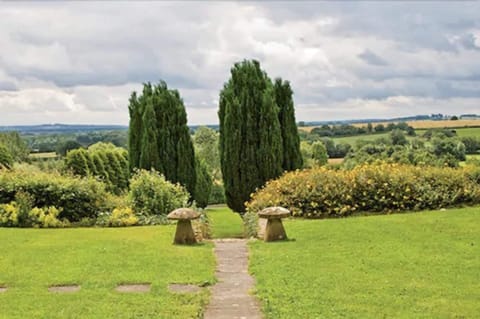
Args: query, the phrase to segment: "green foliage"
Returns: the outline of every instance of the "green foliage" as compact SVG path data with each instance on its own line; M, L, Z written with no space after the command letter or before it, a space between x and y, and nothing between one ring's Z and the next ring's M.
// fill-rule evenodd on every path
M430 137L430 141L425 142L417 138L413 138L409 142L401 131L392 131L390 138L381 138L371 141L358 140L355 150L349 152L346 157L343 166L347 168L351 168L357 165L365 163L373 163L380 160L391 163L397 163L419 165L458 167L460 161L465 160L465 145L455 137L451 138L447 137L441 133L436 133Z
M12 167L14 160L8 149L2 144L0 144L0 170L3 168L7 168L7 169Z
M68 152L65 158L65 167L73 174L77 176L85 177L86 176L90 176L90 171L87 158L88 154L86 150L82 148L83 149L78 149L72 150Z
M132 209L127 207L127 208L123 207L125 208L115 208L109 216L108 218L107 225L113 227L117 227L132 226L137 224L139 220L137 216L136 217Z
M220 181L216 182L213 182L212 187L212 189L209 198L209 205L216 204L224 204L226 203L225 194L225 190L222 183Z
M480 137L479 137L466 136L461 138L461 142L465 145L465 153L468 154L476 154L480 152Z
M196 205L201 208L205 208L208 204L212 188L212 179L209 173L208 167L203 160L196 159L196 175L197 177L195 193L195 197L194 197Z
M433 153L437 156L450 155L460 161L465 161L466 157L465 156L465 146L460 140L450 138L434 137L431 141L433 148Z
M328 158L327 150L324 143L319 141L313 142L311 144L303 140L300 145L303 159L304 159L304 168L310 168L315 166L319 166L327 164Z
M320 166L324 165L328 163L328 156L326 148L323 142L315 142L311 145L312 149L312 158L314 166Z
M127 189L128 185L129 175L127 153L123 148L116 147L112 144L108 143L98 143L89 147L88 150L80 149L70 151L65 158L65 168L69 171L76 175L84 177L96 177L107 184L107 190L111 191L118 194Z
M390 137L392 141L392 145L406 145L409 143L403 131L399 130L400 129L396 129L392 131L391 130Z
M15 203L14 201L7 204L0 204L0 226L3 227L14 227L18 226L18 222L19 208L16 202Z
M303 165L302 155L300 151L300 139L298 133L298 129L295 120L295 113L293 99L293 92L288 81L284 81L280 78L276 78L274 83L275 97L276 104L279 108L279 119L281 130L283 145L283 162L282 167L284 171L289 171L301 168Z
M389 123L386 128L383 124L379 124L374 127L370 122L367 126L361 127L347 124L337 125L323 125L319 127L316 127L311 130L311 134L323 137L340 137L362 135L376 133L391 132L395 130L399 130L405 132L409 135L415 135L415 130L406 123L404 122L400 122L398 123Z
M69 224L68 222L64 222L58 219L58 217L61 212L62 211L53 206L42 208L34 207L29 213L29 217L31 221L30 227L41 228L58 228L68 226Z
M248 211L241 217L243 217L244 227L244 234L246 238L257 238L259 229L259 223L258 225L259 218L257 213L255 212Z
M67 176L63 176L56 173L47 173L30 170L14 170L0 174L0 203L9 203L15 200L21 209L20 223L23 223L22 218L28 219L28 212L34 207L45 207L54 206L61 211L58 218L73 221L78 221L85 217L94 218L98 213L107 209L107 195L103 183L100 183L92 178L78 178ZM24 201L19 200L25 196L29 198Z
M330 170L322 167L304 171L298 171L289 173L276 180L268 182L266 186L252 195L252 199L247 206L250 212L257 212L266 207L273 206L282 206L291 210L294 216L317 218L347 216L361 212L381 212L386 213L396 211L434 209L464 204L475 204L480 203L480 185L473 178L472 168L462 169L427 167L382 163L375 165L360 165L351 170Z
M131 206L136 214L148 216L155 215L166 215L174 209L186 206L189 198L188 192L179 184L173 184L165 179L165 177L158 172L154 171L138 170L134 175L130 181L129 201Z
M27 145L20 136L18 132L0 132L0 145L4 145L15 162L19 162L24 161L28 158L29 150Z
M205 163L210 173L214 180L221 180L222 178L220 165L219 144L219 134L214 130L204 126L200 126L195 132L193 137L193 141L195 149L195 156L201 160Z
M81 148L82 146L81 144L74 140L66 140L59 145L57 146L56 153L62 156L66 156L66 155L69 151Z
M282 172L283 156L283 145L279 117L279 109L275 100L275 92L272 84L266 73L261 70L259 61L245 61L235 64L231 70L231 76L220 93L220 107L219 111L220 129L220 152L221 166L225 190L226 200L229 207L238 212L245 212L245 203L249 198L250 194L257 188L262 186L266 181L279 176Z
M129 131L129 162L131 171L135 168L148 169L154 169L164 175L167 180L184 185L194 199L195 184L196 180L194 150L187 124L187 116L183 102L177 90L168 89L167 84L162 81L158 84L153 86L149 83L144 84L143 93L139 96L133 91L129 101L130 124Z

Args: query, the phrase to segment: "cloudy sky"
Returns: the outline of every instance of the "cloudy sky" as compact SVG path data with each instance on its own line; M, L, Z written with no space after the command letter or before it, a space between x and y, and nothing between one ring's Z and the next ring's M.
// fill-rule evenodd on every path
M272 78L280 76L290 81L294 90L297 120L357 119L374 117L385 118L418 114L443 113L447 114L480 113L480 2L358 2L352 3L336 1L324 2L172 2L89 1L68 3L48 2L0 2L0 125L65 123L128 124L127 104L130 93L141 88L141 82L164 79L170 87L178 89L185 102L190 124L218 124L217 112L219 91L227 79L233 63L244 59L257 59Z

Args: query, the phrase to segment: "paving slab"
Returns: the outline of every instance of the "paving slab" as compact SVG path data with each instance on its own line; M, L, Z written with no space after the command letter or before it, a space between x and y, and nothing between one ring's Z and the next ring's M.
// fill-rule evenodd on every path
M122 284L117 286L115 290L118 292L127 293L145 293L150 292L151 286L152 285L147 283L143 283L141 284Z
M247 240L243 239L221 239L214 240L215 246L215 253L217 260L216 276L219 282L211 288L212 296L209 304L204 315L204 319L259 319L263 318L260 310L260 305L257 299L251 293L255 284L254 278L248 272L248 255Z
M77 292L82 288L78 285L56 285L54 286L50 286L48 289L49 292L58 293L73 293Z

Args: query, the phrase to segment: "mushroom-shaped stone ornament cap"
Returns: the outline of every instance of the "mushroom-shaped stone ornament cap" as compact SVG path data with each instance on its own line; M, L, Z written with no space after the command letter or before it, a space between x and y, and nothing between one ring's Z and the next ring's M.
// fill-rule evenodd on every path
M196 219L200 217L200 213L193 210L194 209L186 208L178 208L171 212L167 215L167 218L173 220L189 220Z
M258 215L259 217L269 219L276 219L285 218L289 216L290 216L290 212L288 209L281 207L268 207L259 212Z

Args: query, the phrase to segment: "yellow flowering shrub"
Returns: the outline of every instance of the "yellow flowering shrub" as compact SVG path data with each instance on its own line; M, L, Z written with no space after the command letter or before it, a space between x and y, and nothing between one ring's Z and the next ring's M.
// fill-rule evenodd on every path
M58 216L60 213L62 211L53 206L42 208L34 207L29 213L29 219L33 227L46 228L55 228L68 226L68 224L58 219Z
M287 173L278 179L270 181L261 189L251 195L251 199L247 206L248 212L257 212L268 206L282 206L291 210L293 215L310 218L338 217L351 215L360 212L388 212L443 208L463 204L473 204L480 203L480 185L478 179L480 175L480 169L471 168L423 167L400 164L377 163L357 166L351 170L333 170L323 167Z
M10 202L12 203L5 204L1 204L0 207L0 226L9 227L19 226L18 225L18 219L19 209L18 205L14 202Z
M137 224L138 222L138 218L134 213L132 209L128 207L124 208L115 208L110 215L107 222L108 226L118 227L127 226L132 226Z

